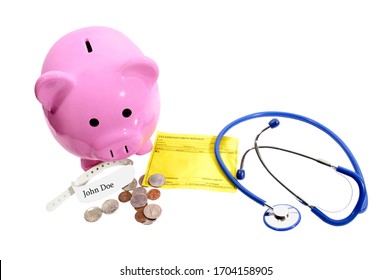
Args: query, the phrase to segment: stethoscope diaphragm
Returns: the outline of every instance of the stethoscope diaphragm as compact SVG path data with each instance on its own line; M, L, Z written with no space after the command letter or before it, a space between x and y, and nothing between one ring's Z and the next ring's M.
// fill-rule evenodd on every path
M272 207L267 210L264 214L263 219L266 226L274 230L279 231L286 231L292 229L298 225L301 220L301 215L299 211L294 207L290 205L284 204L280 204Z

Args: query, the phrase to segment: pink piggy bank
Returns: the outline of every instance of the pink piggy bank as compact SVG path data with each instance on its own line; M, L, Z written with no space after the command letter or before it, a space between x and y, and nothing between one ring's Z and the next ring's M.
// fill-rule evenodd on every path
M35 93L36 97L42 105L47 122L54 137L67 151L81 158L81 166L85 170L103 161L114 161L124 159L134 154L141 155L151 151L152 143L150 139L156 128L160 110L160 100L157 82L159 71L154 61L146 57L132 41L120 32L106 27L88 27L69 33L56 42L47 55L44 62L41 75L35 85Z

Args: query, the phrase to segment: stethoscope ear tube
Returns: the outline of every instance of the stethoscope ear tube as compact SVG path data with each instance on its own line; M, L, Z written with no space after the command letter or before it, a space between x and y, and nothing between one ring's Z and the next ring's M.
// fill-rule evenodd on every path
M231 181L236 188L249 198L263 206L265 206L266 202L266 201L262 199L250 191L246 188L233 176L225 165L220 153L220 146L222 138L231 127L228 125L220 132L216 139L214 147L214 153L217 161L220 168L228 179ZM244 178L244 170L242 174Z
M348 216L344 218L339 220L333 219L324 214L324 213L315 206L311 207L311 211L324 222L334 226L342 226L347 224L351 222L357 215L361 213L362 209L362 206L367 199L367 195L366 190L363 179L358 175L350 170L340 166L336 167L336 171L350 177L355 180L358 186L359 190L359 197L355 207L352 211Z

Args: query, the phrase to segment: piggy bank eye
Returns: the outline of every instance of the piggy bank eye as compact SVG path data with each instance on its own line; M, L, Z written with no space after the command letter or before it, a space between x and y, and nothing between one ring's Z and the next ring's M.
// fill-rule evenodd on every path
M99 120L95 118L91 118L93 119L90 119L89 124L93 127L97 127L99 124Z
M127 118L131 116L132 112L130 109L127 108L123 110L122 113L123 117Z

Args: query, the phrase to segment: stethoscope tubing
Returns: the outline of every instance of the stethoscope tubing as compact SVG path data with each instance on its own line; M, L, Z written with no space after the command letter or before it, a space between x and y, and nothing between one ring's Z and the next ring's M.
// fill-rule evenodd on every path
M367 203L367 194L364 181L358 174L344 167L338 166L336 171L348 176L355 180L358 186L359 190L359 197L355 207L352 211L350 215L345 218L339 220L333 219L324 214L324 213L315 206L311 207L311 211L318 217L323 221L329 224L336 226L341 226L345 225L349 223L359 214L365 211L367 207L363 208L364 204Z
M225 165L220 153L220 146L223 136L227 134L228 131L239 124L249 120L264 117L280 117L293 119L307 123L321 130L331 137L342 149L348 157L352 165L355 172L343 167L338 166L336 171L344 174L352 178L357 182L359 189L359 198L352 212L345 218L338 220L333 219L329 217L320 210L314 206L311 206L311 211L323 221L331 225L337 226L341 226L351 222L358 214L363 212L367 209L368 203L368 199L362 172L357 161L352 153L345 143L332 131L318 122L314 120L304 116L292 113L277 111L267 111L263 112L258 112L241 117L231 122L222 129L216 138L214 149L214 153L217 161L221 169L227 178L233 183L235 187L248 197L257 203L263 206L267 206L266 201L250 191L245 187L233 176Z

